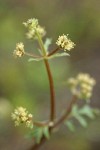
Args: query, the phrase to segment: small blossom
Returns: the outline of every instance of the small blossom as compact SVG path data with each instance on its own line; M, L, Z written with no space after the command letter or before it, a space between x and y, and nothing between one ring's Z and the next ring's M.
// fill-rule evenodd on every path
M66 51L66 50L70 51L73 47L74 49L75 44L68 38L68 34L66 35L63 34L61 37L60 35L56 43L57 45Z
M37 31L41 36L41 37L45 36L46 32L44 28L42 26L38 25L37 30Z
M14 56L17 57L22 57L25 53L24 48L24 44L20 42L21 43L17 43L16 46L16 48L13 53Z
M23 23L25 27L29 28L31 31L31 29L35 29L38 25L38 20L34 18L32 19L28 19L28 21Z
M76 78L69 78L68 80L68 84L70 89L72 93L78 96L79 98L84 99L90 99L90 98L92 95L93 87L96 83L96 82L92 77L91 78L89 74L80 73Z
M77 80L73 78L69 78L68 83L70 86L75 87L77 84Z
M46 32L44 28L38 24L38 20L34 18L33 19L29 19L28 21L23 23L24 25L28 30L28 33L27 31L26 35L28 39L33 39L31 38L36 39L37 39L37 31L38 33L41 37L45 36Z
M26 33L26 37L29 39L30 39L34 38L36 34L35 30L30 30Z
M19 107L15 109L14 113L11 114L12 120L16 121L15 122L15 126L19 126L19 125L24 123L25 125L26 123L26 127L32 128L33 126L32 118L33 118L32 114L29 114L27 110L25 109L27 108Z

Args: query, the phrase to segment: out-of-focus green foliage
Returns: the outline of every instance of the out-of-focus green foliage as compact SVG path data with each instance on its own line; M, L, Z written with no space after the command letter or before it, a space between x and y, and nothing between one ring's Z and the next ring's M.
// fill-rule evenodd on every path
M88 105L87 104L82 107L80 108L79 109L78 105L74 105L73 109L72 110L71 117L75 118L80 124L81 126L86 127L87 127L88 123L87 118L92 119L96 118L97 115L100 115L100 113L99 109L93 108L92 108ZM71 131L75 131L75 127L73 121L71 120L67 120L69 121L65 121L65 123L67 126Z
M31 132L26 136L29 138L34 138L35 142L38 144L39 144L42 138L42 137L46 137L44 138L49 139L50 138L50 134L49 131L48 126L42 127L37 127L35 126L33 131L29 131Z

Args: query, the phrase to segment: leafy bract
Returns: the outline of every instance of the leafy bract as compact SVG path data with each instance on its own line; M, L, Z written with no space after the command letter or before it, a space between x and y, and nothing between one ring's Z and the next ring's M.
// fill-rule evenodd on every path
M34 131L31 131L28 137L30 138L34 138L36 143L39 144L42 138L45 137L47 139L49 139L50 135L48 126L41 127L37 127L35 126L33 130Z

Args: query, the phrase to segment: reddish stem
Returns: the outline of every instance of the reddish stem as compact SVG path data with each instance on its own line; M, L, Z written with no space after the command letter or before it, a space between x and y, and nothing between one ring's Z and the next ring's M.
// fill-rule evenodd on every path
M50 120L51 121L53 122L55 117L55 95L54 88L52 75L50 70L50 66L49 65L48 60L44 59L44 61L46 68L48 76L50 88L50 92L51 102L51 107Z
M66 112L57 120L53 127L54 128L59 125L63 122L64 122L65 119L69 119L68 118L71 112L74 105L77 101L78 100L76 95L74 95L68 107Z
M59 47L57 48L48 54L47 56L50 56L56 53L60 48Z
M58 119L54 125L55 126L50 127L49 130L51 134L52 130L58 126L63 122L64 122L65 119L69 119L68 118L71 112L74 105L77 101L78 100L76 95L74 95L65 113ZM46 138L43 136L40 143L38 144L33 145L29 150L37 150L46 142Z

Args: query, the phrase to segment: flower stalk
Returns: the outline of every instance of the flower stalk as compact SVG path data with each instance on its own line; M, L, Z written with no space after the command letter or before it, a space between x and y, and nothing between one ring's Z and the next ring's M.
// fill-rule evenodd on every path
M48 57L53 55L54 54L61 49L58 47L54 50L52 51L48 54Z
M55 96L54 87L53 80L50 68L49 64L47 59L45 59L46 54L46 50L45 50L43 42L38 32L36 32L37 34L39 44L44 56L44 62L47 72L49 81L50 89L50 98L51 104L50 109L51 107L50 117L50 121L54 121L55 117Z

